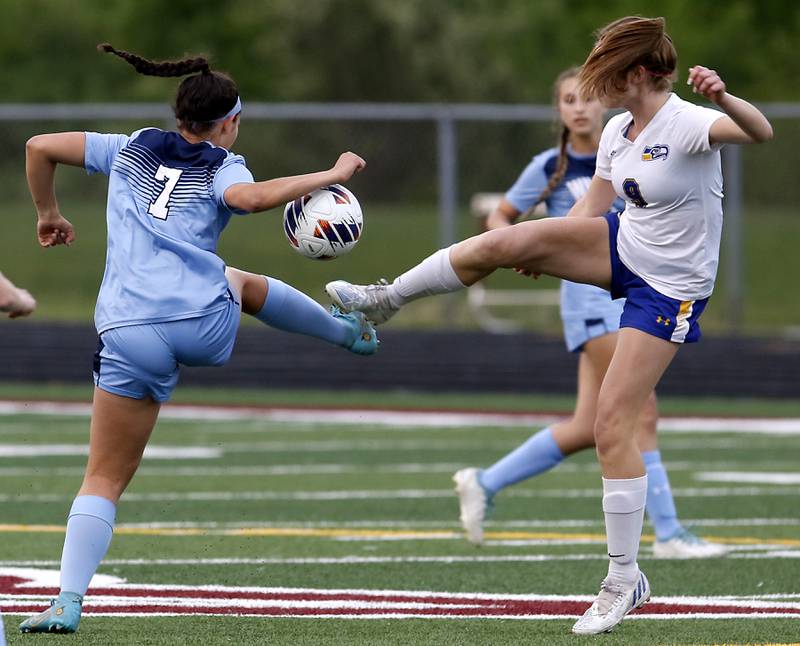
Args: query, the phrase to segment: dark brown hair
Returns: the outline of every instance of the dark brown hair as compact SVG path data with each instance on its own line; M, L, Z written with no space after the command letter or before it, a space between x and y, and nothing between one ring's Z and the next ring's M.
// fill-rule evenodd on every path
M211 70L207 58L197 57L173 61L156 62L125 51L117 50L107 42L97 46L99 51L114 54L129 63L140 74L155 76L170 77L188 76L179 85L174 106L174 112L180 127L194 134L201 134L210 130L216 120L228 113L235 105L239 95L235 82L226 74Z
M623 92L626 87L628 73L640 65L644 68L653 87L659 90L669 90L674 80L677 63L677 54L671 39L665 30L665 18L645 18L637 16L629 16L615 21L598 30L594 47L582 67L580 78L580 89L584 94L601 98Z

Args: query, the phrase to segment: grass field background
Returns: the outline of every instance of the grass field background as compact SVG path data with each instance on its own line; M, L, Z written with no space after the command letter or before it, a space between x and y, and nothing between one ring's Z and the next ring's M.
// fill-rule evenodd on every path
M534 429L514 427L429 427L269 422L255 418L235 421L161 419L151 440L151 446L217 449L218 456L195 459L146 459L118 510L118 530L101 573L123 577L131 583L248 586L532 594L595 594L605 569L599 471L591 451L572 457L554 471L501 493L488 529L490 543L478 549L461 539L450 475L465 465L486 465L527 438ZM698 532L731 543L733 558L709 561L656 561L651 558L651 529L646 525L640 564L651 580L654 596L677 595L800 595L797 564L800 556L798 484L748 483L746 474L796 474L800 448L797 434L664 432L660 441L681 518ZM366 620L210 617L96 618L84 617L79 634L59 641L86 644L570 644L589 642L568 634L572 620L406 619ZM80 480L85 457L78 455L42 455L29 457L0 457L0 522L28 526L0 533L2 567L25 562L56 570L64 534L58 532ZM551 412L569 407L569 398L428 396L324 393L184 390L177 401L261 405L363 405L421 409L438 407ZM602 644L681 644L786 643L798 640L800 619L714 620L627 620L615 633L590 640ZM0 417L0 446L85 445L89 420L83 416L21 414ZM668 400L661 407L672 413L758 415L767 410L788 416L798 414L798 402L739 402L735 407L719 401ZM0 398L87 400L87 388L0 387ZM49 638L16 635L17 616L5 616L10 644L41 643ZM742 481L716 482L703 479L722 473L739 473ZM375 557L377 562L343 563L344 558ZM242 563L215 563L209 559L249 559ZM158 535L169 526L180 530L173 535ZM248 527L251 535L225 535ZM488 563L494 555L508 560Z
M371 282L382 276L391 278L438 248L436 206L428 204L400 207L365 203L365 234L355 251L333 262L309 261L291 250L281 229L280 210L233 219L221 240L219 254L232 266L282 278L324 303L323 284L339 277L358 282ZM73 248L40 249L35 240L35 215L30 203L21 200L7 202L4 211L3 271L18 283L30 289L40 300L36 318L90 322L104 265L105 251L105 202L99 199L66 198L61 201L62 212L76 227L77 240ZM800 300L786 297L795 291L795 277L800 275L800 221L791 210L752 209L746 218L745 237L744 331L751 334L776 334L795 333L800 325ZM443 299L424 299L408 305L392 322L393 327L435 327L443 325ZM502 311L526 328L561 334L557 307L536 310L528 307ZM705 332L717 333L729 330L730 318L726 310L724 259L714 298L702 318ZM490 288L557 289L557 280L544 277L537 281L523 279L509 271L497 273L486 282ZM464 328L477 327L468 310L464 293L451 300L455 326ZM471 217L463 213L459 221L459 236L463 238L476 232L476 225ZM64 169L74 182L81 170Z

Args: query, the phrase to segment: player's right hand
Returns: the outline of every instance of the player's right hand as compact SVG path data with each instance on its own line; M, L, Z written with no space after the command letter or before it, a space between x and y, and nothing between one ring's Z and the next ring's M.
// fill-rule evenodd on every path
M37 233L39 244L43 247L51 247L61 244L70 245L75 239L74 229L71 223L58 213L54 216L40 217L37 226Z
M348 151L340 155L336 163L332 169L334 173L336 182L347 182L355 173L359 172L365 168L366 164L365 160L354 153Z
M36 309L36 302L32 295L27 290L18 288L17 287L15 297L3 310L8 312L9 318L16 318L29 315Z
M526 277L531 277L537 280L541 275L541 273L522 268L514 268L514 272Z

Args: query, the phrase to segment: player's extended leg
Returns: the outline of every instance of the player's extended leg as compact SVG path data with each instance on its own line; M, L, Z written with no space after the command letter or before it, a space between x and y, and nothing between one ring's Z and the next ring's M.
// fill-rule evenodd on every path
M656 398L654 393L648 400L637 425L637 441L645 466L647 477L647 489L646 512L655 533L653 557L661 559L713 558L723 556L728 553L728 549L723 545L711 543L696 535L682 525L678 517L666 469L662 463L656 435L658 412Z
M91 421L89 457L83 482L70 511L62 555L60 593L47 610L25 620L20 626L21 632L51 632L70 633L76 631L80 619L81 605L90 581L110 545L115 519L116 504L139 466L143 452L157 419L160 404L149 398L137 399L116 395L95 387Z
M574 413L570 418L556 423L535 433L525 442L484 470L472 467L459 470L453 476L459 501L460 520L468 540L477 545L483 542L483 524L494 503L494 496L507 487L548 471L558 465L567 455L594 445L593 430L597 397L604 372L613 350L613 341L609 344L607 335L593 339L586 343L579 357L578 378L578 391ZM601 372L597 371L590 356L607 354Z
M373 354L378 348L377 338L373 327L360 312L345 313L335 310L330 313L308 296L280 280L228 267L226 273L229 283L242 298L242 310L274 328L315 337L345 348L357 354Z
M326 291L333 301L345 311L361 311L376 324L384 323L405 304L421 297L456 291L473 284L499 268L518 268L609 288L611 273L608 227L605 218L590 218L568 217L530 221L486 232L436 252L389 283L366 286L352 284L345 281L334 281L326 285Z
M573 627L573 632L580 634L594 634L607 631L620 622L627 613L645 603L650 595L649 583L638 567L637 559L647 493L647 478L636 438L636 425L649 397L677 351L678 345L633 328L623 327L618 334L617 347L600 391L595 429L596 448L603 475L603 510L605 516L609 558L609 570L597 599Z

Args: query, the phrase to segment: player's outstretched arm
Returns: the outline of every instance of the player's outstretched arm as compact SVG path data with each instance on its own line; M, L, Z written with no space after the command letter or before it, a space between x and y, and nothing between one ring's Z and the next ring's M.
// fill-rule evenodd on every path
M324 186L345 182L366 166L366 162L359 156L351 152L342 153L334 166L328 170L297 176L278 178L260 182L235 184L226 189L224 195L225 202L231 207L249 212L265 211L293 200Z
M15 318L28 315L32 313L36 306L36 301L28 291L17 287L0 272L0 311L8 313L9 318Z
M40 246L49 247L61 244L71 244L75 238L73 227L60 213L55 193L55 170L58 163L82 167L85 159L85 132L68 132L38 135L29 139L26 145L26 172L29 188L38 216L37 232Z
M497 229L513 225L521 214L511 203L503 199L493 211L487 216L486 225L487 230Z
M716 71L699 65L690 68L687 84L693 86L693 92L703 95L721 108L728 116L719 119L713 123L709 131L709 139L711 144L733 143L737 144L765 142L773 138L773 130L770 123L760 110L750 103L727 92L725 84Z
M592 179L588 190L573 206L567 214L570 217L598 217L604 215L608 212L617 196L615 191L611 182L594 175Z

